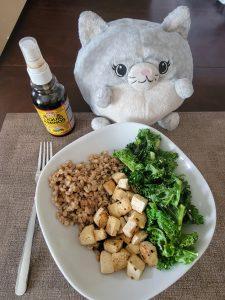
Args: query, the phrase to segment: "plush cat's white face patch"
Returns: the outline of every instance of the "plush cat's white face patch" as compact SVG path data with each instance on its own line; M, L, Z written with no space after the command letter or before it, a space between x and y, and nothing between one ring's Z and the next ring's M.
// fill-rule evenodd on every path
M147 90L156 85L159 79L159 72L157 68L153 64L147 63L138 63L133 66L128 74L128 83L135 89L140 91L144 91Z

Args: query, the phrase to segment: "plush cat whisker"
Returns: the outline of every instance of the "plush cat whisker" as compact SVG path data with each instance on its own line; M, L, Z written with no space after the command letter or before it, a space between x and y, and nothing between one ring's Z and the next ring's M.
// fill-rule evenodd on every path
M143 81L138 81L138 83L144 83L148 80L146 79Z
M138 81L138 83L145 83L147 81L151 83L152 81L153 83L153 80L149 80L149 79L146 75L146 79L143 81Z

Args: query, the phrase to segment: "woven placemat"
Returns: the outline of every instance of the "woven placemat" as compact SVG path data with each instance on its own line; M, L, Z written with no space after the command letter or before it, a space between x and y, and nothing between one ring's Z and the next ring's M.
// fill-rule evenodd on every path
M1 238L0 249L0 299L15 299L14 290L18 265L33 201L35 187L34 176L36 168L39 142L45 140L53 140L54 153L70 142L91 130L90 123L93 115L89 113L81 113L76 115L76 127L72 134L62 138L54 138L47 133L36 114L7 114L0 133L0 234ZM181 124L174 132L164 132L170 138L185 152L201 171L211 187L215 198L217 209L217 228L211 244L202 258L196 263L194 267L175 284L154 299L210 300L215 299L225 299L225 219L224 215L225 211L224 191L225 183L225 112L202 113L181 113ZM43 239L39 226L37 224L34 237L30 270L28 289L22 299L84 299L67 282L56 266Z

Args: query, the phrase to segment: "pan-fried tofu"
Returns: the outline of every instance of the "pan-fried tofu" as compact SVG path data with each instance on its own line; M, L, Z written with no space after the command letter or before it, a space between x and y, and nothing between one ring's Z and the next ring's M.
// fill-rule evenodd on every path
M118 183L118 187L124 190L128 190L127 191L131 188L130 187L128 183L128 178L123 178L121 179L120 179Z
M122 250L116 253L113 253L112 255L112 259L115 272L116 271L123 269L127 267L128 260L130 256L130 254L127 250L123 249Z
M124 218L126 222L128 221L129 217L128 215L125 215Z
M131 256L128 250L124 249L120 249L122 250L120 252L124 253L124 254L127 258L127 259Z
M158 257L156 247L151 243L147 241L145 241L140 243L140 249L141 255L146 264L147 264L151 267L153 267L157 265L158 263Z
M132 279L139 280L145 268L145 264L137 255L133 255L129 258L127 266L127 275Z
M146 215L143 211L143 213L140 213L136 211L132 211L131 214L130 219L136 220L139 228L143 229L145 226L147 220Z
M123 233L118 236L123 240L124 243L128 244L132 243L131 242L132 237L128 237Z
M129 197L130 202L132 198L134 194L134 193L130 191L128 191L126 192L128 199Z
M120 224L121 222L119 233L120 234L124 233L123 232L122 230L126 223L125 219L123 218L125 217L120 217Z
M139 254L140 253L140 249L139 245L134 245L130 243L130 244L127 245L126 248L127 251L132 254Z
M127 194L126 191L123 190L117 187L116 188L112 196L112 198L114 201L119 200L119 201L124 198L127 198Z
M131 205L133 210L135 210L140 213L142 213L147 205L148 201L149 200L145 198L138 194L134 194L131 200Z
M94 226L92 225L87 225L89 226L85 226L81 232L79 237L81 245L86 245L84 246L93 245L97 242L96 241L94 235Z
M113 195L114 191L116 187L115 182L112 180L110 180L108 181L103 184L103 186L106 191L110 196Z
M118 201L117 201L113 203L109 205L108 204L108 208L109 214L115 217L119 218L121 217L121 213L119 208Z
M134 245L138 245L139 244L147 238L148 234L144 231L137 231L139 232L135 233L132 239L132 242L130 242Z
M118 200L114 197L117 195L117 190L120 190L117 185L112 196L111 197L111 202L113 203L117 201Z
M108 220L108 213L105 208L102 207L101 206L95 214L94 217L94 221L96 225L100 228L105 228L106 225Z
M116 236L118 233L120 229L120 226L121 224L119 219L113 216L109 216L106 227L106 232L111 236Z
M120 179L124 179L127 178L125 174L121 172L116 172L118 173L114 173L112 176L113 180L118 184L118 183Z
M85 246L90 250L94 250L93 251L98 249L99 247L99 242L97 242L94 244Z
M127 214L132 210L131 203L129 199L130 198L124 197L126 198L122 198L119 202L118 200L119 204L118 203L119 207L119 210L122 215L126 215Z
M106 231L102 228L99 229L95 230L94 231L94 236L96 241L100 241L106 239L107 237Z
M137 222L134 220L132 220L128 219L128 221L124 227L123 228L123 233L128 237L132 237L137 227Z
M122 198L122 199L113 203L109 205L108 204L108 208L109 214L114 216L118 218L122 216L127 214L132 209L131 207L130 200L127 198Z
M101 273L105 274L109 274L114 272L113 262L112 261L112 254L110 254L110 253L106 251L102 251L100 255L100 265Z
M104 250L108 251L110 253L115 253L121 250L123 245L123 241L120 239L114 238L110 238L106 240L105 239L103 246L104 244Z

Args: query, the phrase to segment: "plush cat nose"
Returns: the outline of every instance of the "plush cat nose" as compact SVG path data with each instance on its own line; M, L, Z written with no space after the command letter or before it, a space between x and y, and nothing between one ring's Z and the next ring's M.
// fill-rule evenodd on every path
M157 67L153 64L144 62L140 63L137 63L132 66L128 74L128 83L135 89L140 91L147 90L153 87L158 82L159 78L159 71Z
M131 74L128 74L132 77L136 77L139 81L143 81L147 76L149 80L154 80L155 82L155 78L158 79L158 77L157 77L159 72L155 65L154 65L150 63L138 63L134 65L133 65L129 73Z
M144 68L146 69L142 69L140 73L145 76L152 76L152 70L148 69Z

